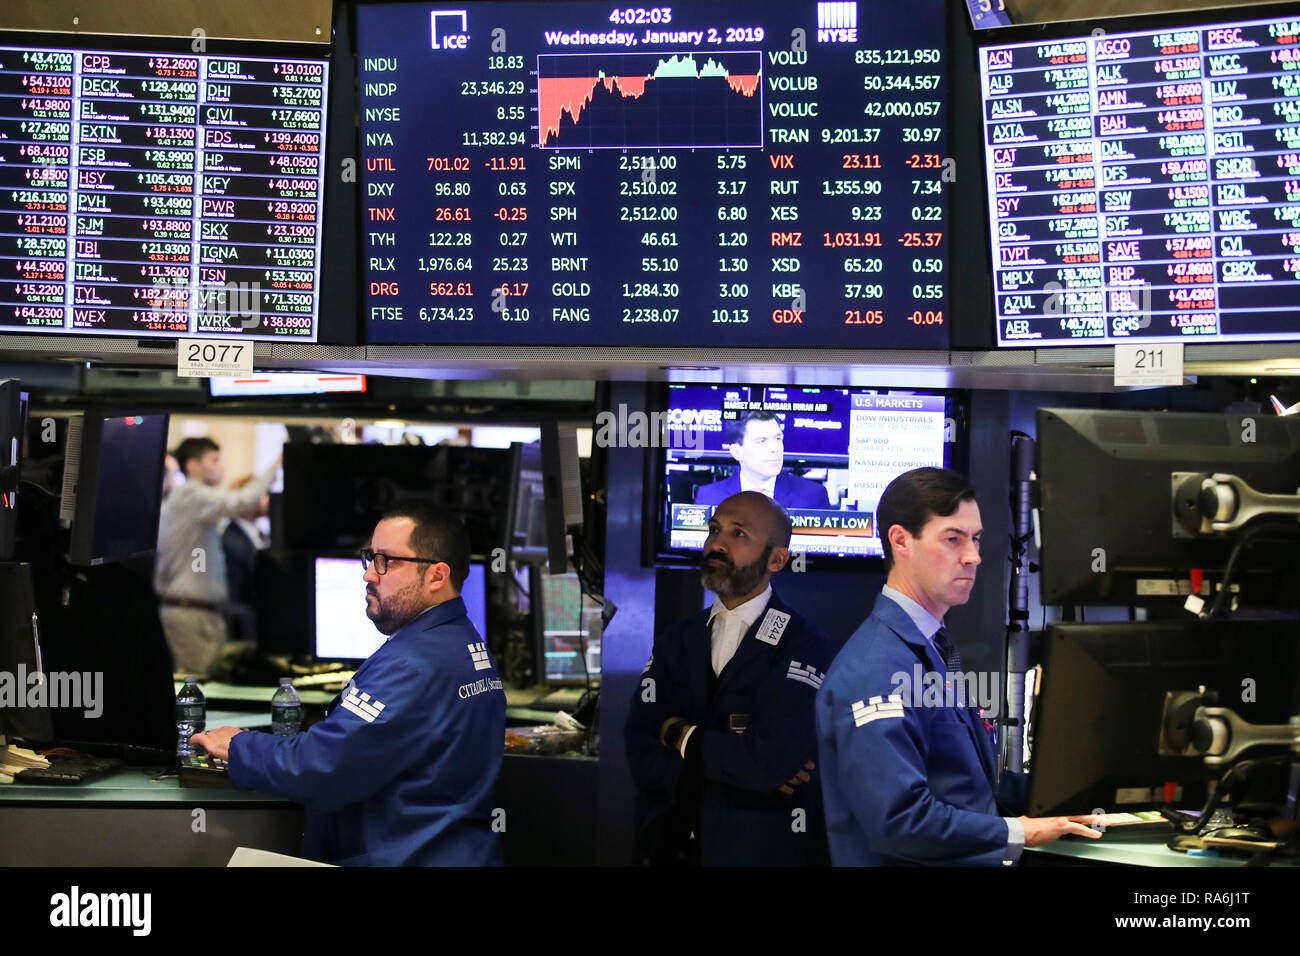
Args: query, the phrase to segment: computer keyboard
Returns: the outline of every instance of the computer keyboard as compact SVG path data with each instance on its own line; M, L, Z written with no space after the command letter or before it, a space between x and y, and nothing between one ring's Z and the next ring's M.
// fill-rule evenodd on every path
M92 781L103 777L125 764L120 758L97 757L84 755L49 755L50 766L46 768L29 768L15 775L14 779L15 783L31 785L75 785Z
M188 757L180 764L179 771L180 786L184 788L195 787L231 787L227 762L211 755Z
M529 705L530 709L554 711L563 711L571 712L576 708L585 692L585 688L579 687L554 689L535 700Z
M294 678L292 684L297 689L326 690L332 688L342 689L346 684L352 680L355 674L355 670L340 670Z

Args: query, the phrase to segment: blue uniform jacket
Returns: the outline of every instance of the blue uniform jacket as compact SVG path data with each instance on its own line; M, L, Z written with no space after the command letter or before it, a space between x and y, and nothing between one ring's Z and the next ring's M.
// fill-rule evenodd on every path
M633 777L638 787L637 822L640 838L664 815L680 810L678 787L685 763L680 755L659 742L660 729L665 719L677 715L697 725L703 778L698 792L699 858L704 865L800 865L825 861L825 839L817 781L820 768L790 796L777 792L808 760L815 760L816 744L813 705L817 688L836 650L830 638L773 594L764 612L747 632L720 676L712 696L711 633L706 609L661 633L635 693L625 728L625 740Z
M994 865L1002 863L1008 846L1008 826L999 814L999 798L1010 807L1024 801L1025 779L1021 774L1004 773L999 789L996 760L991 740L974 706L915 706L911 689L919 662L923 670L944 674L942 661L899 604L880 595L871 614L842 648L817 695L816 712L819 760L831 858L835 865L927 864Z
M496 667L458 597L429 609L394 634L366 660L322 721L294 737L279 737L264 733L241 733L230 741L229 775L236 788L261 790L303 803L307 811L303 853L310 858L347 865L480 865L501 863L499 837L492 831L493 793L504 755L505 697Z

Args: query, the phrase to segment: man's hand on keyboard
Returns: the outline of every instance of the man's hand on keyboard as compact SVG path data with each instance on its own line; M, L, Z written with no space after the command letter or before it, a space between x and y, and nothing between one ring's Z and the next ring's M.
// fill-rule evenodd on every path
M228 726L194 735L191 737L192 742L203 747L210 755L224 761L229 760L229 745L232 737L244 731Z

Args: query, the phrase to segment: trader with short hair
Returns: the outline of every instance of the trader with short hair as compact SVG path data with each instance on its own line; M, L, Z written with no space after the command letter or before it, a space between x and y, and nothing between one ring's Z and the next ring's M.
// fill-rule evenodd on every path
M330 707L324 720L298 735L283 737L225 727L195 736L194 741L227 762L231 781L237 788L263 790L307 805L304 856L341 865L480 865L501 863L499 839L493 828L493 793L504 755L505 698L501 680L486 645L469 620L460 589L469 572L470 543L460 520L432 506L415 505L387 513L376 527L370 548L362 553L368 617L388 639L358 669L352 682Z
M1027 818L1010 809L1024 800L1025 776L999 771L990 736L976 708L958 700L929 706L898 692L897 674L912 676L918 661L926 671L949 679L960 670L960 657L942 625L946 611L969 600L980 558L981 521L974 488L960 475L945 468L918 468L893 479L880 498L876 516L889 576L872 612L841 650L817 695L816 720L830 851L834 865L945 864L1013 864L1026 846L1040 846L1067 834L1100 836L1083 824L1087 817Z

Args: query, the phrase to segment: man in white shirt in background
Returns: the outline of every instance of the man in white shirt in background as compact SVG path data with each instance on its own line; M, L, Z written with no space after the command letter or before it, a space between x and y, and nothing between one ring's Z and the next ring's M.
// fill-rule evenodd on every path
M186 480L167 495L162 506L153 586L159 597L161 618L176 671L205 678L220 668L220 660L227 637L226 615L230 599L219 525L222 518L234 518L256 506L270 486L281 463L281 456L265 471L238 490L218 490L224 476L219 446L208 437L185 438L173 453Z

